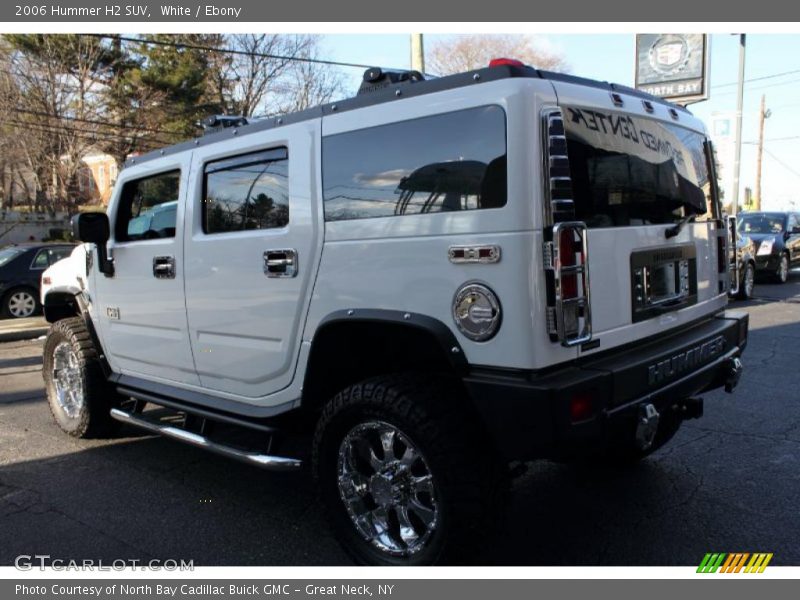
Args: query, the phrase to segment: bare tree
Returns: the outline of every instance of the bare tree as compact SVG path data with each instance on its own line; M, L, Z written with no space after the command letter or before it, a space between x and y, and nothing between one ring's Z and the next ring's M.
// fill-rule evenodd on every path
M340 72L328 66L303 60L318 57L319 37L307 34L288 35L268 34L238 34L225 37L225 46L239 52L234 54L219 52L214 53L210 59L209 94L218 105L225 107L228 113L246 116L281 113L301 109L326 101L342 91L342 77Z
M79 195L78 175L83 166L81 158L96 144L110 135L103 133L97 122L103 108L101 99L103 87L101 72L104 49L96 39L84 36L10 36L12 43L3 45L3 68L5 79L0 86L0 119L15 140L15 156L22 161L36 182L35 209L72 210L85 199Z
M438 75L445 75L468 71L488 66L490 60L496 58L512 58L537 68L564 72L569 71L569 66L563 57L539 44L531 36L519 35L492 35L470 34L454 36L437 40L428 46L426 54L426 71Z
M313 37L306 35L244 34L236 34L227 37L227 46L243 54L214 53L212 60L212 73L210 81L215 99L231 113L249 116L264 110L264 103L273 86L290 68L295 58L308 49L309 45L313 43Z
M273 98L274 112L285 113L303 110L321 104L329 102L343 95L344 91L344 82L341 72L327 65L311 62L295 61L287 71L279 85L275 88ZM302 54L302 58L316 59L318 55L316 43Z

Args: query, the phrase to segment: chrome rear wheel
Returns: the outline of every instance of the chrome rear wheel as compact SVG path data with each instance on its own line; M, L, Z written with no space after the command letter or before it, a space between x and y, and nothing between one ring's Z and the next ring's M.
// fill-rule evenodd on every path
M423 455L406 434L396 427L383 421L374 420L355 425L346 435L340 444L337 463L339 495L354 525L362 537L376 548L393 556L409 556L424 548L437 528L439 515L434 477Z

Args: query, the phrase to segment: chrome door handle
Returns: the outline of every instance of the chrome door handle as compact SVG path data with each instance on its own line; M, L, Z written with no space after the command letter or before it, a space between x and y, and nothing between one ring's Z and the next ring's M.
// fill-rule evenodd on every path
M268 250L264 252L263 259L263 270L267 277L272 278L291 278L297 276L298 266L297 251L293 249L278 249L274 250Z
M175 259L171 256L157 256L153 258L153 273L156 278L167 279L174 279L176 274L175 267Z

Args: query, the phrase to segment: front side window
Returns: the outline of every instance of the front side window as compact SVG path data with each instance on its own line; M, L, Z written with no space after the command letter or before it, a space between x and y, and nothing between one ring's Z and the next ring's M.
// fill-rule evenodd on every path
M507 175L506 166L506 123L504 110L498 106L485 106L328 136L323 139L323 178L325 219L331 221L440 212L449 212L502 207L506 204Z
M591 227L613 227L673 223L688 216L712 218L714 198L708 168L707 146L703 135L674 124L610 111L564 106L564 124L576 218Z
M180 170L175 170L160 174L126 182L122 189L115 230L116 238L120 241L134 241L147 239L174 238L176 230L176 216L180 182Z
M203 228L205 233L210 234L249 230L269 229L286 227L289 222L288 154L287 148L279 148L234 157L208 163L205 167L203 217Z

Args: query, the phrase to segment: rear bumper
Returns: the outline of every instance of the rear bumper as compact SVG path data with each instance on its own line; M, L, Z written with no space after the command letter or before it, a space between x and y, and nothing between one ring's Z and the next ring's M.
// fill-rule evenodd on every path
M704 391L735 384L733 375L734 359L740 356L747 344L748 314L728 311L681 331L575 362L569 366L543 374L539 373L475 368L464 379L464 383L496 446L509 459L527 459L571 455L591 451L633 435L640 406L647 403L653 404L659 412L681 410L682 401ZM590 407L577 422L570 408L573 398L579 398Z

